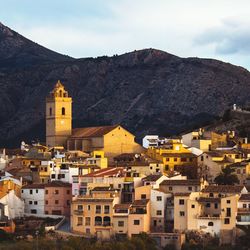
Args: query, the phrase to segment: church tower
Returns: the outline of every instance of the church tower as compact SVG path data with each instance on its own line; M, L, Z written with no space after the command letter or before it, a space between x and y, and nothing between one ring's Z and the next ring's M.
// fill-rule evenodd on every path
M56 146L65 146L67 138L71 136L72 128L72 98L68 96L68 92L64 88L60 81L58 81L54 88L46 99L46 145L51 147Z

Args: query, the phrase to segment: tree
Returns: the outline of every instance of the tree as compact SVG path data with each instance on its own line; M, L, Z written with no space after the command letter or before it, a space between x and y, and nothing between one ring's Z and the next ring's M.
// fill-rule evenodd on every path
M221 173L215 178L215 183L221 185L231 185L238 184L239 182L239 180L236 174L234 174L234 170L230 167L228 166L224 168L223 168Z

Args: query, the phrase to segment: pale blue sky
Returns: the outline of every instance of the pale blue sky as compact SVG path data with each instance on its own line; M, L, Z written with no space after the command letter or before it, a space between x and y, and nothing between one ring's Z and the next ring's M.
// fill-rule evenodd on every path
M6 25L30 39L48 48L77 58L84 57L120 54L138 49L149 48L160 49L182 57L193 57L214 58L245 67L250 69L250 14L250 0L244 0L116 0L31 0L0 0L0 22Z

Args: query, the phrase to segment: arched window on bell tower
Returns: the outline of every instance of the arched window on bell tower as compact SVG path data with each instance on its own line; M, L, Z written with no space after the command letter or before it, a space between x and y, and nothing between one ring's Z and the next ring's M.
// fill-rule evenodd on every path
M52 108L50 106L49 111L49 115L52 116Z
M62 115L65 115L65 109L66 108L62 107Z

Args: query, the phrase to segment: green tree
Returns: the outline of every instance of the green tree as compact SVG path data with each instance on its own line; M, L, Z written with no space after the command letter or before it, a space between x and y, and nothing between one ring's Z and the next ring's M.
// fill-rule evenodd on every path
M239 182L239 180L236 174L234 174L234 170L230 167L228 166L224 168L223 168L221 173L215 178L215 183L221 185L231 185L238 184Z

